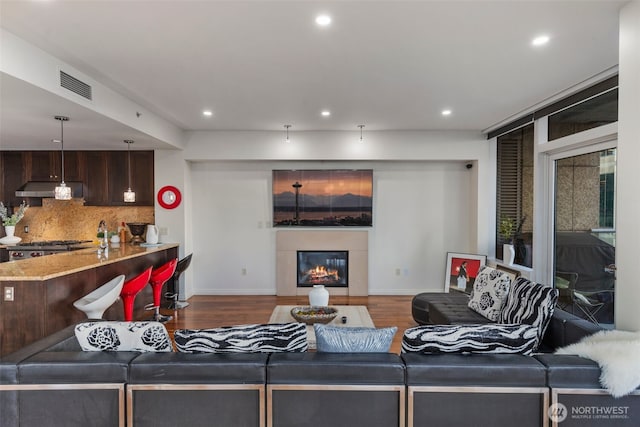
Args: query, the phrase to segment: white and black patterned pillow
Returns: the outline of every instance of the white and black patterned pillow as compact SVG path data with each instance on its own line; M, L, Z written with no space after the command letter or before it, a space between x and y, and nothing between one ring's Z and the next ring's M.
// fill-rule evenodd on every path
M402 353L440 354L445 353L488 353L529 355L538 347L537 328L530 325L510 324L479 324L475 325L425 325L407 329L403 335L402 346Z
M489 320L495 322L499 319L505 301L506 301L511 283L511 279L506 273L487 266L482 266L474 282L472 292L468 303L468 307L477 312Z
M75 326L75 335L83 351L128 351L151 352L173 352L171 341L165 326L158 322L132 322L101 321L97 322L84 322Z
M308 347L306 325L302 323L286 323L282 324L275 324L241 325L207 329L192 330L188 329L176 330L174 335L177 351L187 353L260 353L283 352L305 352Z
M500 316L499 324L511 324L516 323L532 325L538 327L538 337L540 342L551 319L558 296L558 291L554 288L533 282L520 276L512 286Z

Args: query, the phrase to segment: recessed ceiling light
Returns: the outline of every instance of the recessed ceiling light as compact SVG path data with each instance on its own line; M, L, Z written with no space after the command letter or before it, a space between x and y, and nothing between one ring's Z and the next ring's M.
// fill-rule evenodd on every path
M549 42L550 38L548 35L542 35L538 36L533 39L531 44L534 46L541 46L546 44Z
M327 26L331 24L331 17L328 15L320 15L316 17L315 21L317 25L322 26Z
M452 110L448 109L443 109L445 110L442 110L441 114L444 116L448 116L452 114Z
M330 111L327 110L323 110L321 113L322 116L325 117L329 117L331 115Z
M205 110L201 113L205 116L209 117L213 115L213 112L210 110Z

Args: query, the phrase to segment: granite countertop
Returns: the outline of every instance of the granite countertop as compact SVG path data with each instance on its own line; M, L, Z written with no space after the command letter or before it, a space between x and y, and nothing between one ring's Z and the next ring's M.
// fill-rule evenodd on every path
M179 246L179 243L166 243L158 246L144 247L137 245L126 244L115 247L115 245L110 246L107 256L99 256L97 252L98 247L67 252L30 259L0 263L0 281L42 281L120 261Z

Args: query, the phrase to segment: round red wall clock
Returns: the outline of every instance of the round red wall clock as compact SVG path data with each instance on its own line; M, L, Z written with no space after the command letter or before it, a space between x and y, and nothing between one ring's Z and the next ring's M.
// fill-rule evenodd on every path
M158 203L165 209L173 209L177 207L181 202L181 193L176 187L172 186L164 186L158 191L157 198Z

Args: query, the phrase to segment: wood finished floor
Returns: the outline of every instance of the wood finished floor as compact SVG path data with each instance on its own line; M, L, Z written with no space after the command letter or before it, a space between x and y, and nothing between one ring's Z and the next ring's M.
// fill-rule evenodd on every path
M165 324L172 337L175 329L190 328L208 328L242 324L267 323L276 305L308 305L308 300L307 296L289 297L265 296L195 296L189 299L190 306L179 310L162 310L163 314L172 315L173 319ZM399 329L394 338L390 351L394 353L400 354L402 335L407 328L417 326L411 315L411 301L414 296L383 296L349 297L331 296L330 305L362 305L366 306L374 323L377 328L395 326Z

